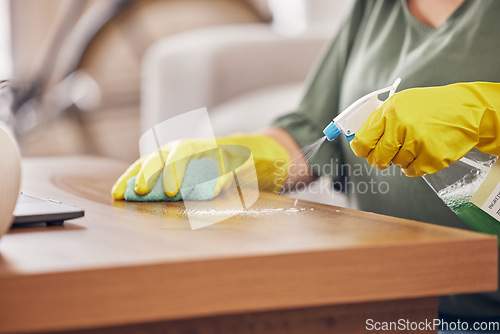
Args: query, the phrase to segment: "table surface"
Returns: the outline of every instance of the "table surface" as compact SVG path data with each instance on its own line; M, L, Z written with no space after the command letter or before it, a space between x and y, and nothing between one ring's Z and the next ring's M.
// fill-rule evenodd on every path
M38 226L13 229L0 240L0 320L4 330L15 329L54 328L40 308L49 308L57 303L60 312L72 314L71 319L60 319L56 328L69 328L89 323L87 319L94 319L93 325L110 325L127 321L134 322L216 315L231 312L243 312L436 296L446 294L494 291L497 287L497 238L482 234L309 202L271 194L262 193L253 208L305 208L298 212L276 212L255 216L241 215L198 230L191 230L182 203L133 203L111 200L110 192L111 185L126 167L125 163L105 158L76 156L72 157L26 159L23 164L23 191L29 195L55 199L85 209L85 217L67 222L61 227ZM33 321L23 327L16 327L16 312L29 315ZM35 296L38 307L23 305Z

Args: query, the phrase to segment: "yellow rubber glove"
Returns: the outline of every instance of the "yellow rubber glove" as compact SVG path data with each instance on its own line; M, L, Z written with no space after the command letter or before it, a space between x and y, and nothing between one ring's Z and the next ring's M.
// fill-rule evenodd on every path
M387 168L391 162L402 169L406 176L415 177L435 173L461 158L474 147L486 153L500 155L500 84L494 83L474 82L476 83L459 83L446 86L408 89L392 96L377 110L372 113L351 142L351 148L358 157L365 157L370 164L381 169Z
M213 140L200 139L181 140L168 143L152 154L142 157L135 162L121 175L112 188L112 195L114 199L123 199L127 185L127 180L137 175L134 188L136 193L140 195L147 194L152 188L159 174L163 170L163 184L166 195L173 198L179 192L187 165L190 159L214 158ZM255 134L257 135L235 135L216 139L218 150L216 160L219 157L226 169L233 170L248 160L248 154L243 150L233 147L223 145L238 145L246 147L252 152L260 190L271 191L279 191L285 182L290 161L290 157L286 149L273 139L265 135ZM226 174L219 179L214 193L214 197L231 185L234 179L232 175Z

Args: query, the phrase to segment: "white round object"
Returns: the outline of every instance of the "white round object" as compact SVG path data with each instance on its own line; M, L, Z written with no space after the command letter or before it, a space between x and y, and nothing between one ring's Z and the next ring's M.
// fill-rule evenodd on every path
M15 140L13 136L4 124L0 121L0 236L2 236L11 226L13 219L13 212L18 198L21 178L21 164L19 151Z

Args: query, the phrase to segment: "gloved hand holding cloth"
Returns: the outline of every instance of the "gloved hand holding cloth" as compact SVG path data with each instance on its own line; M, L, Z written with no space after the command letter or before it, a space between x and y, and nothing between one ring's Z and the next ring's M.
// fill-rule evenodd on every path
M372 113L351 142L351 147L356 156L366 158L369 163L377 168L384 169L392 163L401 168L406 176L415 177L434 173L463 158L474 146L485 153L500 155L500 84L496 83L475 82L473 83L459 83L446 86L410 89L397 93L390 98L378 109Z
M192 139L175 141L168 143L153 153L142 157L132 164L115 183L112 189L112 195L114 199L139 200L163 200L167 201L190 200L211 200L233 184L234 178L231 171L242 168L251 161L256 172L260 191L279 191L285 182L287 166L290 162L290 157L286 149L268 135L256 134L253 135L235 135L216 139L217 148L214 148L214 139ZM162 197L145 197L152 189L157 187L162 180L163 192ZM204 188L197 187L201 184L205 184ZM250 151L253 158L249 161ZM214 186L207 188L206 184Z

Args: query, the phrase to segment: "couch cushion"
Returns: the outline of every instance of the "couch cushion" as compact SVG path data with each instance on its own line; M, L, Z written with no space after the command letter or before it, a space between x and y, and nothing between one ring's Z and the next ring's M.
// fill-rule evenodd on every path
M235 132L253 132L267 127L273 119L280 115L292 111L298 104L302 94L302 83L293 83L264 88L242 94L223 103L209 109L210 120L216 136L221 136L228 135Z

